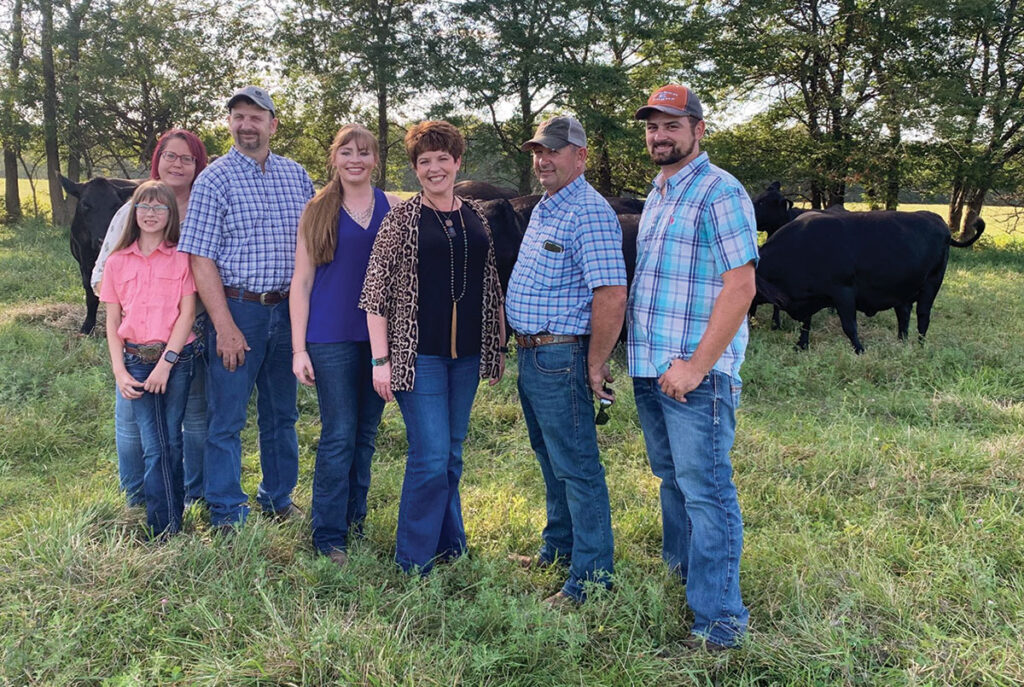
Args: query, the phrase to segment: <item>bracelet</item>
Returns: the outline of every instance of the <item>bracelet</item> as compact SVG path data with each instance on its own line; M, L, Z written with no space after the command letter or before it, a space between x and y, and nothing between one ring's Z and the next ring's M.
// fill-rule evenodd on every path
M293 355L295 355L300 353L304 353L308 352L304 349L302 350L293 351Z
M390 356L386 355L380 358L371 358L371 366L376 367L380 367L386 365L389 361L389 357Z
M509 347L507 346L500 346L499 348L499 352L501 353L508 354L509 352Z

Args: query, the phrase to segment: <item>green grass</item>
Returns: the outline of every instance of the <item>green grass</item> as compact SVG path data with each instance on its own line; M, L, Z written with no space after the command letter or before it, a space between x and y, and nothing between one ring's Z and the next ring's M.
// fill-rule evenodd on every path
M518 408L513 373L494 388L481 386L466 446L463 504L472 555L419 580L397 573L391 561L406 442L400 415L393 404L386 408L375 461L367 537L353 547L350 566L341 572L313 554L307 524L280 525L256 516L231 543L210 536L203 512L188 512L185 533L158 547L141 537L142 515L125 509L116 489L111 382L103 339L75 336L85 309L63 230L27 221L0 233L0 684L17 684L702 685L1017 685L1024 681L1024 348L1024 239L989 222L989 235L973 250L954 250L925 346L898 344L892 311L859 320L866 354L855 357L833 314L817 315L809 352L795 353L796 324L775 332L756 322L748 353L734 462L746 528L741 584L751 615L751 636L745 648L725 656L688 656L679 649L690 621L683 590L666 575L661 562L657 481L650 474L624 367L617 363L619 401L599 435L608 476L616 541L616 587L573 612L547 613L538 602L561 583L555 573L509 570L506 554L536 550L544 521L543 486ZM300 395L300 479L295 500L307 508L318 427L315 396L304 388ZM244 438L244 486L252 494L260 477L255 433L250 426Z

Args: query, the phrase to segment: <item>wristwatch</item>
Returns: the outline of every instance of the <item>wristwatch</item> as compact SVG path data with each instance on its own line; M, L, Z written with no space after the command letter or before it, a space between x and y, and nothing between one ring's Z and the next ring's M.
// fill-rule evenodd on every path
M389 356L385 355L384 357L378 358L371 358L371 365L374 367L379 367L385 365L389 362Z
M163 357L165 361L173 365L177 363L179 359L179 354L175 352L170 350L166 350Z

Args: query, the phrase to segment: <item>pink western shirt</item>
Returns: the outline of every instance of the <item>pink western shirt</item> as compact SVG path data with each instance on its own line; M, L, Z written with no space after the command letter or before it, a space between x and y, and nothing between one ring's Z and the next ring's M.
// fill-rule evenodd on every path
M164 242L148 256L142 255L136 242L129 247L113 253L108 259L102 278L100 300L106 303L119 304L124 315L117 332L122 340L138 344L167 342L180 312L180 302L183 296L197 292L186 253L179 253L174 246ZM194 340L194 335L190 334L187 342Z

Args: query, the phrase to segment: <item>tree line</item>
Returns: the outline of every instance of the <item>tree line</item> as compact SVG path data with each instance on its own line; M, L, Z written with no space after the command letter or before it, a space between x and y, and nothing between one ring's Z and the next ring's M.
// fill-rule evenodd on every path
M444 117L461 126L470 142L464 168L468 175L531 192L530 158L518 149L544 117L559 110L575 113L590 135L589 179L605 194L645 194L652 171L633 113L653 88L673 80L690 85L703 97L710 124L705 148L753 191L775 179L816 208L863 198L876 207L894 209L904 197L948 201L949 225L958 231L994 198L1013 203L1024 186L1024 104L1024 20L1018 0L480 0L293 0L222 3L205 0L1 0L0 139L3 148L6 217L16 221L22 210L17 177L46 177L55 223L67 222L73 209L62 198L57 173L77 180L100 173L130 176L145 168L159 133L175 125L198 131L214 155L227 149L223 102L236 86L252 81L271 88L283 120L274 148L303 162L314 176L325 176L325 151L340 122L355 120L372 126L382 143L381 186L411 187L400 141L406 124L421 117Z

